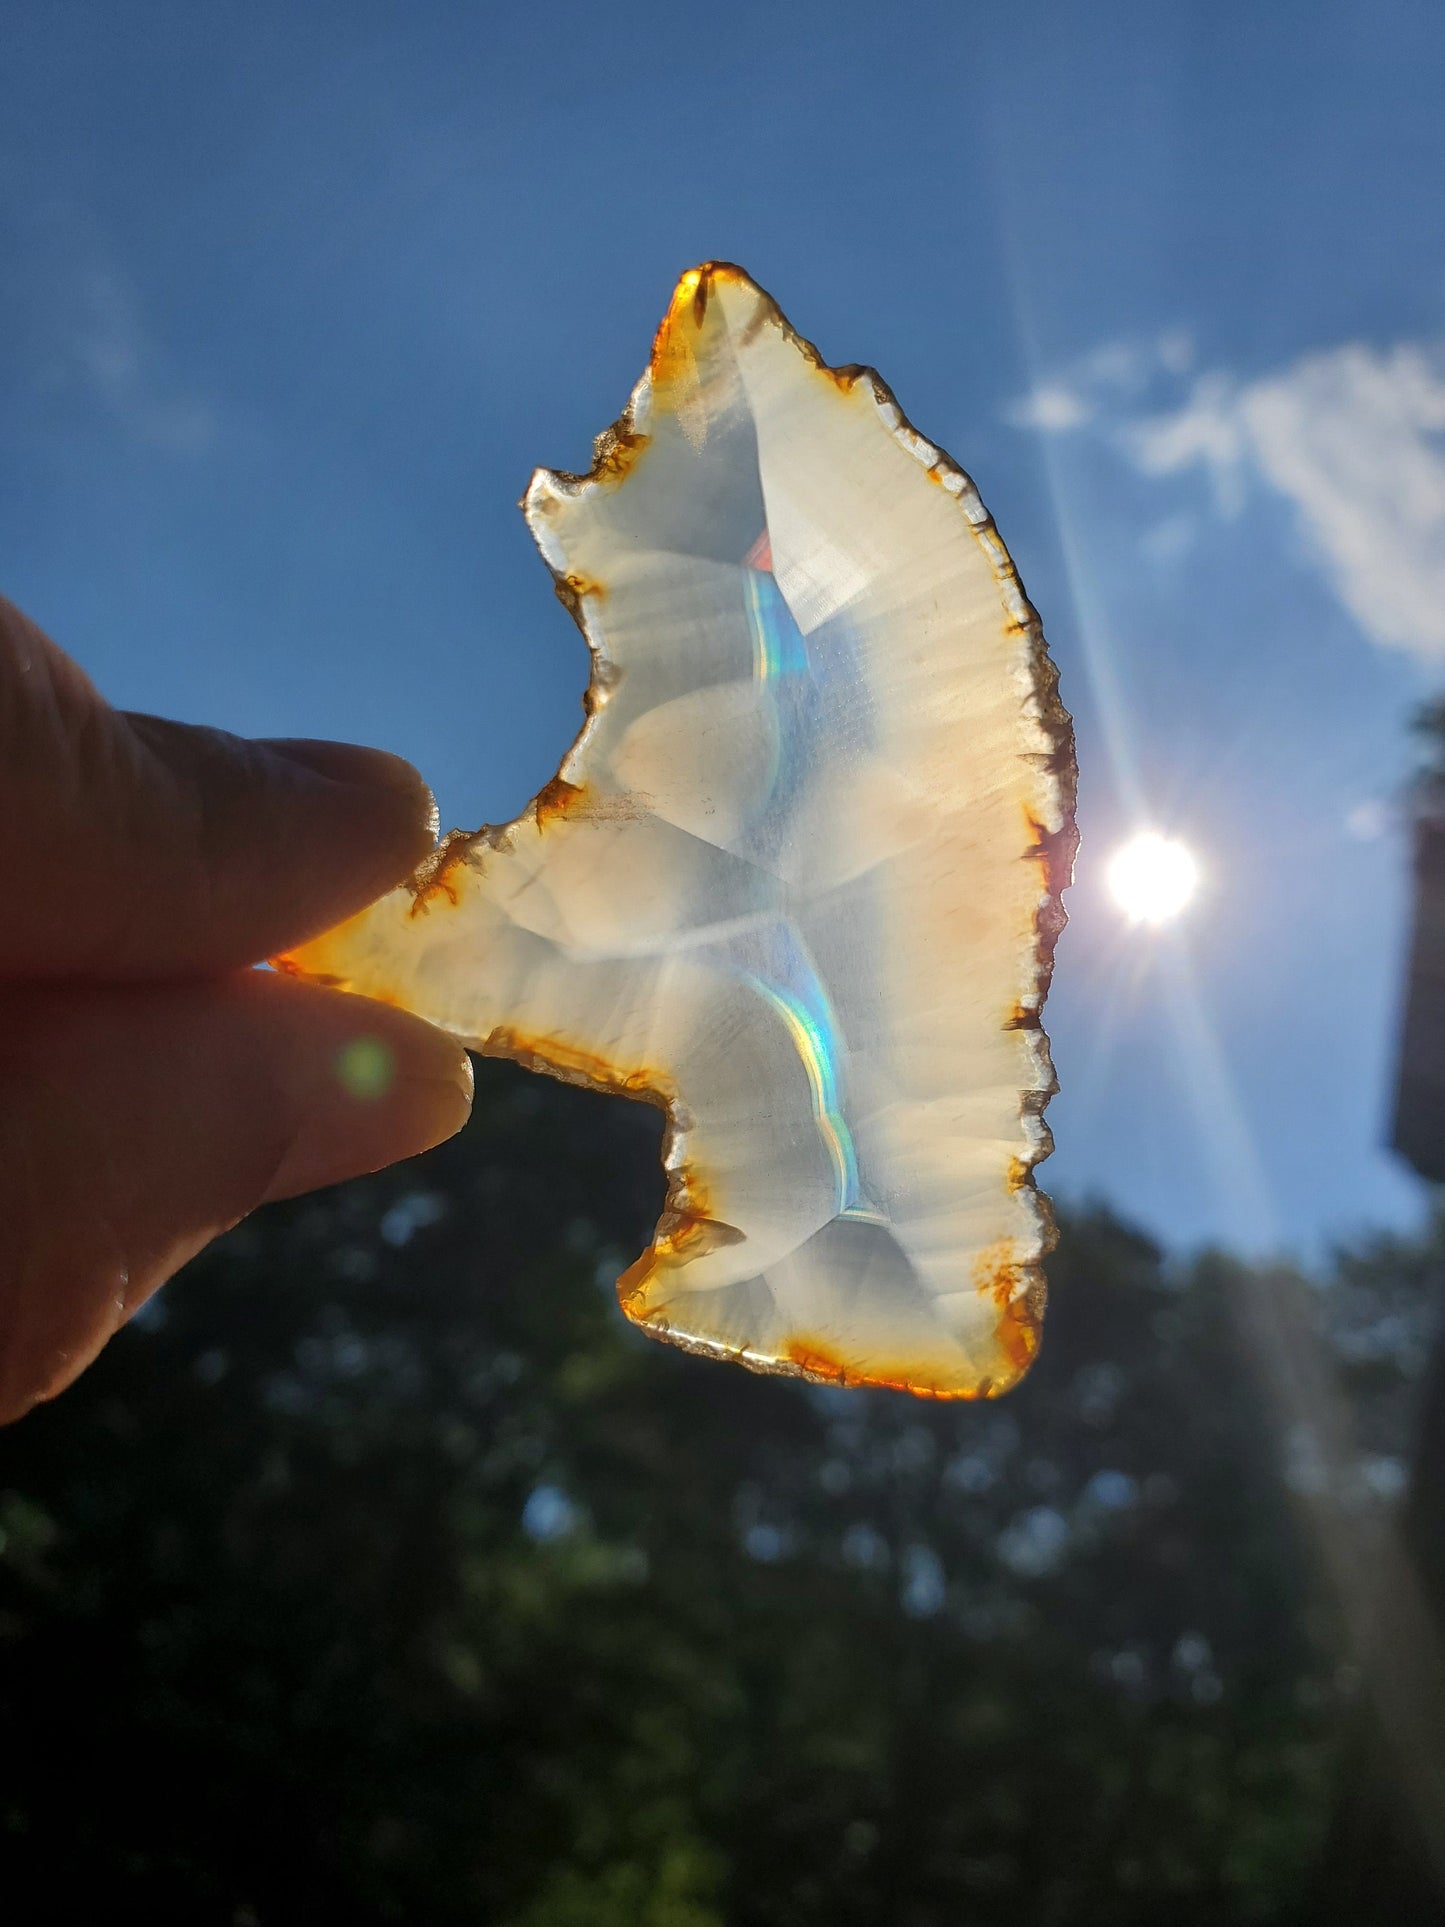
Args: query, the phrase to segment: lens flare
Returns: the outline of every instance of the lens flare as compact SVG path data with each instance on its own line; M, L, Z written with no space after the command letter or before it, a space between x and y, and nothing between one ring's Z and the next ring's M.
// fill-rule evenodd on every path
M1131 923L1160 925L1181 914L1195 894L1199 880L1198 864L1187 847L1154 831L1139 832L1118 850L1108 864L1107 881L1113 899Z

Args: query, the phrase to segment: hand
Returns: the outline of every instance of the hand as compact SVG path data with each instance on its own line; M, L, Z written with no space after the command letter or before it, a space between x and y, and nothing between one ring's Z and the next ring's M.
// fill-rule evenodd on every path
M432 849L436 818L430 794L410 765L379 751L326 742L257 742L109 708L79 669L17 611L0 598L0 1421L16 1417L75 1378L121 1324L190 1256L260 1203L327 1185L425 1149L461 1128L471 1103L470 1063L454 1040L396 1009L247 967L328 927L397 883Z

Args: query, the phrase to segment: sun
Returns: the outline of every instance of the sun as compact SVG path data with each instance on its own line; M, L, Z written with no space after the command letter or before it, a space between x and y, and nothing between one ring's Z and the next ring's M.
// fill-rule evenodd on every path
M1184 844L1153 831L1142 831L1130 838L1112 857L1107 868L1107 882L1114 900L1131 923L1158 926L1178 916L1195 896L1199 881L1198 861Z

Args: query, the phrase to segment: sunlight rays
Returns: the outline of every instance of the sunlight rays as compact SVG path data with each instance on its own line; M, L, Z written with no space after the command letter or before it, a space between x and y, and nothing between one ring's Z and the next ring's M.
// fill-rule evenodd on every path
M1079 494L1069 486L1065 437L1040 433L1035 442L1063 569L1074 638L1082 661L1090 708L1107 764L1109 784L1125 822L1135 826L1133 854L1124 879L1130 925L1092 959L1107 990L1091 1008L1086 1062L1078 1087L1087 1105L1117 1050L1150 980L1158 974L1157 993L1176 1044L1175 1052L1199 1149L1223 1216L1239 1224L1238 1240L1257 1252L1277 1250L1280 1218L1265 1163L1199 984L1189 948L1180 932L1159 927L1188 902L1198 884L1198 866L1184 847L1145 828L1159 817L1146 788L1139 750L1141 736L1120 669L1105 592L1076 509ZM1047 377L1031 300L1013 183L1001 154L995 177L1001 209L1001 239L1027 386L1034 392ZM1087 866L1074 894L1079 911L1092 910L1094 893L1109 886L1108 871ZM1087 852L1087 786L1082 814ZM1153 842L1140 847L1139 838L1153 834Z

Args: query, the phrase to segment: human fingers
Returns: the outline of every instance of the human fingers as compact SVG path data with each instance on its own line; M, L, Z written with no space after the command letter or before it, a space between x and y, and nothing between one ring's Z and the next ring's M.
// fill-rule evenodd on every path
M412 766L381 751L330 742L249 741L218 731L112 710L78 667L15 608L0 601L0 977L103 981L212 974L279 953L356 911L409 873L433 847L436 822L431 795Z
M423 1150L459 1129L470 1109L471 1072L462 1048L444 1034L396 1009L265 972L246 971L210 984L29 991L6 996L0 1019L0 1423L69 1384L132 1313L188 1258L257 1205L351 1177Z

